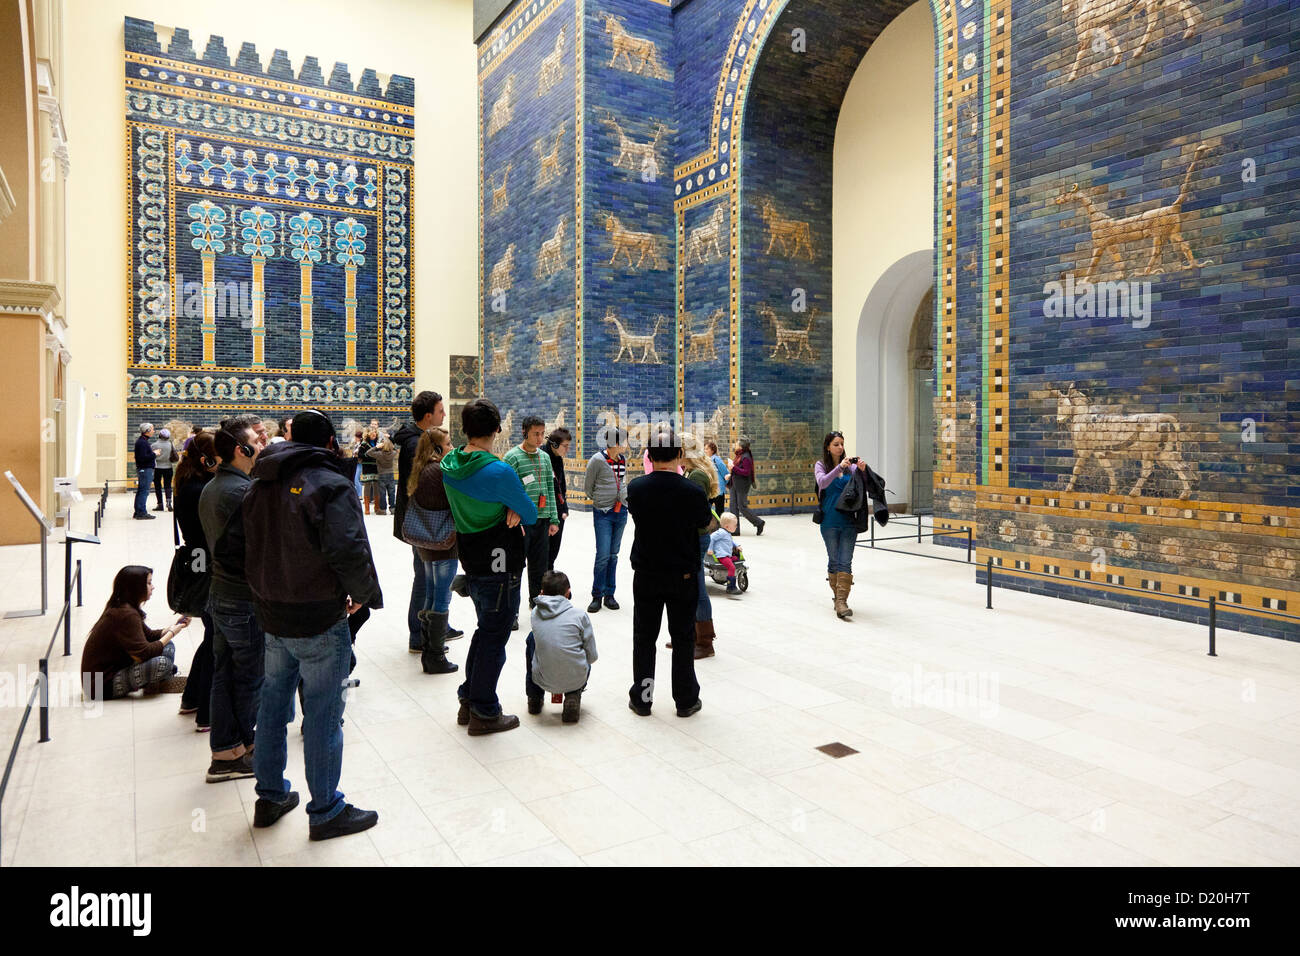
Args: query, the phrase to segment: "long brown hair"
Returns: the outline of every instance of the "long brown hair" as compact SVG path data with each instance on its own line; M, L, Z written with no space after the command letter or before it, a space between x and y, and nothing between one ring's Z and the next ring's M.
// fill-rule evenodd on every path
M197 475L207 473L209 468L217 462L215 443L211 433L204 431L194 435L176 468L173 480L174 487L178 488L185 482Z
M711 499L718 497L719 492L717 472L711 461L706 456L698 438L691 433L683 433L681 437L684 470L687 474L698 469L704 471L708 484L707 496Z
M415 453L408 482L408 495L414 495L418 486L420 474L429 463L439 461L443 458L442 447L449 439L449 433L441 427L435 427L425 432L421 437Z
M143 614L142 605L148 596L148 580L152 572L151 568L140 565L127 565L120 569L113 580L113 589L106 605L105 610L121 607L131 607Z

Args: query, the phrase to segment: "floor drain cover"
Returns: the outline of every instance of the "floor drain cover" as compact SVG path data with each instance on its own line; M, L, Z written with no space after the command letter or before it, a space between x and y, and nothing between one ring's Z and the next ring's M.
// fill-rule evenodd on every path
M835 758L841 758L853 754L858 753L858 751L842 743L834 742L817 747L816 749Z

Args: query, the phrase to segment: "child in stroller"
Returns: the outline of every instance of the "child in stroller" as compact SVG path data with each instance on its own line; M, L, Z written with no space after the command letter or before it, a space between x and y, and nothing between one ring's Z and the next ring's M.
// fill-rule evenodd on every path
M715 582L721 584L725 583L728 595L739 595L748 589L748 576L743 554L732 536L739 526L736 516L730 512L723 512L719 519L720 527L710 535L709 549L705 557L704 569Z

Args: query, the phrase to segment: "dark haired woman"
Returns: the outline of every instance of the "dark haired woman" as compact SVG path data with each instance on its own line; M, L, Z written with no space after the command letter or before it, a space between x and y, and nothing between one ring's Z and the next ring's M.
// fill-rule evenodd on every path
M121 569L114 578L113 590L103 613L92 629L84 647L81 665L84 688L92 699L119 699L133 691L143 689L148 693L181 693L186 678L175 676L173 637L188 625L190 618L182 617L174 624L160 631L145 626L143 605L153 593L152 570L144 566L130 565Z
M757 535L761 535L765 526L765 521L752 512L748 504L748 494L756 488L756 469L749 439L741 437L733 449L733 459L730 477L731 491L731 511L739 517L743 517L755 526Z
M835 507L857 468L857 458L846 458L843 433L832 431L824 437L822 458L814 464L814 474L819 494L821 515L820 528L828 558L827 570L836 614L841 620L853 616L846 602L853 583L852 561L857 535L857 528L846 514Z
M557 427L547 437L543 447L550 459L554 476L554 490L558 516L560 523L558 532L549 538L549 547L548 570L554 570L556 561L560 548L566 521L569 510L567 506L567 482L564 467L564 460L568 453L572 439L572 434L567 428Z
M195 558L202 553L202 566L210 575L211 559L198 510L200 495L217 470L218 462L214 438L210 433L202 432L194 436L176 468L175 481L175 517L187 552ZM211 615L204 609L200 615L204 628L203 638L194 655L179 711L183 715L195 714L197 732L208 732L211 727L210 705L214 664L213 651L214 629Z

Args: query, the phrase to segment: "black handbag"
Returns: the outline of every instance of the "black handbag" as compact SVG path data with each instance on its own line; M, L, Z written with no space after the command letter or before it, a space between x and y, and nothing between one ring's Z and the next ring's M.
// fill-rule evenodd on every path
M196 617L206 612L208 602L210 581L209 556L204 549L192 548L182 544L179 533L178 520L173 512L174 539L176 546L167 581L167 598L169 607L176 613Z

